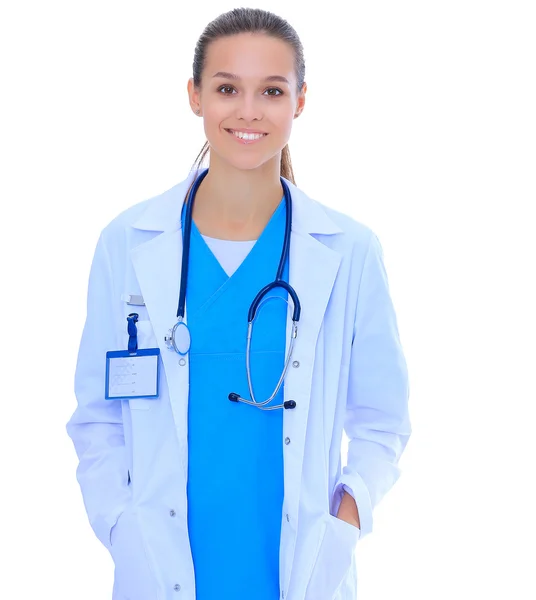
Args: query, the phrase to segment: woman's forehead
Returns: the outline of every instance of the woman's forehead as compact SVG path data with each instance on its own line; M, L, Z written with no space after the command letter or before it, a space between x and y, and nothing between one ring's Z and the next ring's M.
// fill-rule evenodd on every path
M279 75L287 78L294 77L295 59L293 49L288 43L273 37L263 34L237 34L239 35L225 37L214 41L208 46L205 65L206 76L211 78L218 72L232 73L242 78L263 79L270 76Z

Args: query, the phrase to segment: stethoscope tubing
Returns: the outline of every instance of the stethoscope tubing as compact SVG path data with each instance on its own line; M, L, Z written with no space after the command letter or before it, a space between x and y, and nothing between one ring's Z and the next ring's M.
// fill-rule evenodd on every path
M279 408L295 408L295 401L287 401L280 405L265 407L277 394L282 384L288 368L298 330L298 324L301 314L301 306L297 294L290 284L283 280L283 274L286 262L289 257L292 225L292 199L288 185L281 176L280 180L283 187L286 211L285 235L281 255L275 280L263 287L257 294L249 308L246 356L246 367L249 389L252 400L248 400L235 393L229 394L229 400L236 402L242 402L264 410L273 410ZM286 290L292 299L293 303L292 329L288 352L282 374L273 393L266 401L256 402L253 388L250 365L250 353L253 324L260 306L272 297L264 298L275 287L280 287ZM181 212L181 219L184 213L183 246L180 287L177 314L178 320L170 332L170 336L166 338L166 342L179 354L184 356L188 353L190 344L190 336L189 329L184 322L186 298L186 289L188 276L193 207L197 191L201 183L208 173L208 169L198 176L192 186ZM176 343L175 334L180 326L184 326L184 334L188 339L187 343L188 349L184 352L179 349Z
M290 191L282 176L280 179L284 192L286 208L286 220L284 240L282 251L275 281L271 282L261 289L251 304L248 314L248 324L254 320L260 303L266 294L276 287L282 287L288 292L293 301L293 321L298 322L301 314L301 307L298 296L293 288L283 280L283 271L290 252L290 248L292 224L292 201ZM208 173L208 168L202 174L198 176L191 189L185 205L186 212L184 222L182 263L181 270L181 277L177 318L183 320L185 315L186 289L188 276L191 232L193 207L197 191L201 183Z

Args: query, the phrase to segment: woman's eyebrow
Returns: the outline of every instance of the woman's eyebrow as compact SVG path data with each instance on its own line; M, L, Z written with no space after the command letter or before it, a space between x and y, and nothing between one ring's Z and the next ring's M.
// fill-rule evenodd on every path
M238 75L227 72L218 71L213 77L214 78L219 77L234 80L242 80ZM265 78L264 81L267 81L276 82L274 81L286 83L290 85L289 81L285 77L278 75L273 75Z

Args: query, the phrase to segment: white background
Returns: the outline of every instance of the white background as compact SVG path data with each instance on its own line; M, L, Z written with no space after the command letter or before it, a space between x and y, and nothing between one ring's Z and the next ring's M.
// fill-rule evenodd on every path
M372 228L381 239L411 378L412 438L401 461L402 477L375 510L374 532L358 544L359 600L512 598L527 600L536 598L534 423L535 419L535 164L535 21L531 2L424 1L330 2L323 8L296 0L249 3L271 10L288 19L301 36L306 56L307 105L303 115L295 121L290 147L298 185L317 200L352 215ZM1 288L2 378L0 433L0 597L12 600L36 598L91 600L111 598L112 562L89 528L75 476L76 456L64 426L74 409L73 374L84 317L87 279L98 232L123 208L162 192L184 178L204 142L202 121L190 111L186 90L196 41L207 22L236 5L228 2L115 1L69 2L7 2L0 15Z

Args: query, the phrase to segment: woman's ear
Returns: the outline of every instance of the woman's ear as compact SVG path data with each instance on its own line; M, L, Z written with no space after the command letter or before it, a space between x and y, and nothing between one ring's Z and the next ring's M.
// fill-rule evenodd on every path
M302 88L302 89L298 96L296 109L295 112L294 118L297 118L303 111L305 104L305 95L307 90L307 86L306 82L304 82Z
M193 78L189 78L187 85L187 90L189 98L190 107L194 113L199 114L200 110L200 94L199 90L195 87L194 83Z

